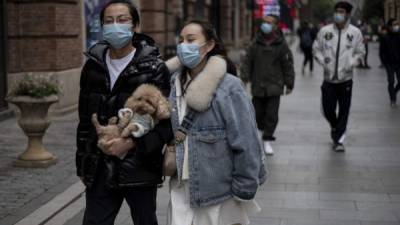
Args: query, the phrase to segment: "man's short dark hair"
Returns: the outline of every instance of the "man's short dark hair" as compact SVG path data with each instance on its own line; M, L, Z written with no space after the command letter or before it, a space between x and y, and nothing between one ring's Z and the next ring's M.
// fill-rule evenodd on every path
M104 13L105 11L110 5L115 4L125 4L129 9L132 19L132 23L134 26L135 27L140 24L140 19L138 11L135 5L129 0L111 0L103 7L100 13L100 17L101 25L105 24L104 23Z
M275 23L278 24L280 20L280 17L278 15L272 14L268 14L264 16L266 16L271 17L275 19Z
M350 14L352 11L353 7L349 2L341 1L339 2L337 2L334 7L335 11L336 10L339 8L345 9L348 14Z

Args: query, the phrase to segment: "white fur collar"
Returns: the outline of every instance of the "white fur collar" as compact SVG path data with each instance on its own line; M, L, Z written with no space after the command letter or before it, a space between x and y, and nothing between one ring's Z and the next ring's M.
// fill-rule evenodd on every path
M225 60L220 56L211 56L208 61L202 72L197 75L186 91L186 97L187 105L194 110L202 112L208 109L214 93L220 82L223 79L227 72L227 64ZM174 73L180 69L182 65L177 57L174 57L169 60L166 63L170 73Z

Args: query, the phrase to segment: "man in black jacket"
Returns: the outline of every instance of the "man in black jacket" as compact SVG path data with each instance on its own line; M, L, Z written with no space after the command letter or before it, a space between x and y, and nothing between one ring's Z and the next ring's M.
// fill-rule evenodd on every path
M252 101L255 109L257 125L260 133L264 142L264 150L267 155L273 155L274 153L271 142L275 141L274 133L278 123L280 99L281 95L286 94L287 95L291 93L294 87L295 77L293 62L293 55L284 37L282 32L278 27L279 17L276 15L269 14L264 16L260 29L255 38L248 47L246 54L246 58L241 68L241 77L244 82L250 81L251 85L251 93L253 97Z
M90 48L86 55L88 59L82 70L80 85L79 110L79 123L77 131L77 151L76 156L77 174L87 187L86 194L86 207L83 224L109 225L113 224L124 198L131 209L131 214L135 225L156 225L156 195L157 187L162 181L162 147L173 138L170 120L160 121L156 127L141 138L118 138L110 141L104 150L100 150L97 146L97 133L91 122L91 116L96 113L101 124L106 125L109 118L117 115L127 99L138 86L144 83L150 83L156 85L166 97L170 92L169 73L152 39L142 34L134 32L141 23L137 9L127 0L112 0L105 6L100 15L103 31L104 40Z
M390 100L391 107L396 108L397 94L400 90L400 26L399 22L394 19L390 19L387 25L388 29L388 33L381 38L380 43L380 56L381 60L387 71L388 81L388 89ZM397 84L395 83L397 78Z

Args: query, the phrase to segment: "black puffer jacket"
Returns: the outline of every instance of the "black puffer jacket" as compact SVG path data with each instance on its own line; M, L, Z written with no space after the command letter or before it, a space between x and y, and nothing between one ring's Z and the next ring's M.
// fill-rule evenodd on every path
M126 100L138 86L144 83L150 83L158 86L166 97L170 93L169 73L167 67L161 59L158 49L154 45L154 40L142 34L135 34L133 44L136 49L135 57L119 76L112 90L110 90L110 79L105 60L105 55L109 45L104 42L99 43L94 46L85 54L88 58L82 70L80 85L79 108L79 124L77 130L77 150L76 157L77 175L84 178L85 183L89 188L93 183L99 168L104 169L107 177L107 183L109 187L155 186L162 182L162 146L173 138L170 120L161 121L152 131L142 137L135 140L137 144L136 149L132 149L122 161L116 157L104 155L97 147L97 137L95 129L91 122L92 114L97 113L101 124L106 124L109 118L117 115L118 110L122 108Z
M382 63L383 64L387 66L391 66L400 67L400 35L399 33L389 32L388 34L381 37L380 42L380 50L379 52Z

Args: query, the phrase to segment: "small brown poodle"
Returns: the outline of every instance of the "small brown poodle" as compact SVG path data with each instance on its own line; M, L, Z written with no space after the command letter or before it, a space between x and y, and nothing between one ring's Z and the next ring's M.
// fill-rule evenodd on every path
M115 138L121 137L125 138L131 135L138 138L148 133L161 120L170 118L171 109L168 102L159 89L153 85L149 84L141 84L126 101L123 109L120 109L118 113L118 118L114 117L110 118L107 125L103 126L99 123L96 113L92 115L92 122L96 129L98 137L98 142L97 144L100 149L104 150L107 142Z

